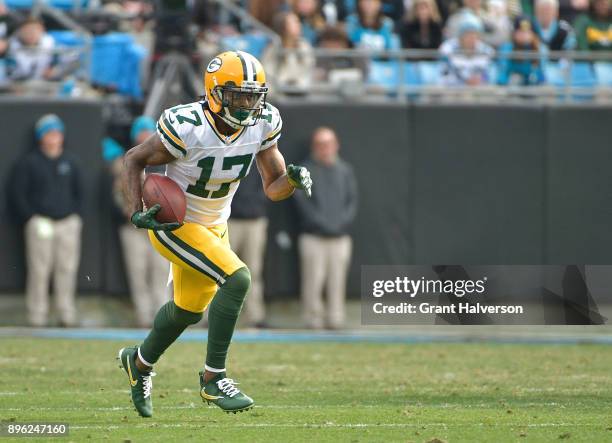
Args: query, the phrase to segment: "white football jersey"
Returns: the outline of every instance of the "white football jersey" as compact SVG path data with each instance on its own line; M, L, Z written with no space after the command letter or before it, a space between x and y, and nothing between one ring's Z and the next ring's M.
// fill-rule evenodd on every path
M274 106L267 103L256 125L242 128L232 136L225 136L216 129L211 112L204 107L204 102L200 101L167 109L162 114L157 125L157 132L164 145L176 160L166 165L166 175L175 181L185 193L187 204L185 221L210 226L221 224L227 221L230 215L232 199L239 185L240 180L249 173L257 153L274 145L281 135L282 121L279 112Z

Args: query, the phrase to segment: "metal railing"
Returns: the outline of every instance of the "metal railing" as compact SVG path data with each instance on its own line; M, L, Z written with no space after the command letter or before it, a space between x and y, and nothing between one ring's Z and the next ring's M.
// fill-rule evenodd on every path
M321 96L357 100L395 100L399 101L422 100L441 100L459 98L470 100L490 100L535 99L559 101L586 100L594 99L604 101L612 101L612 86L600 85L596 82L590 86L572 85L572 68L575 63L584 63L603 62L612 64L612 52L551 51L547 53L523 51L503 53L497 51L491 58L491 65L499 65L500 59L523 61L530 60L544 64L556 62L564 84L552 84L547 82L545 77L543 84L525 86L512 84L506 85L499 85L496 78L486 84L476 86L454 85L450 86L442 82L432 83L426 81L416 84L405 81L407 64L418 66L420 62L437 62L441 65L442 56L438 50L422 50L410 49L386 51L369 51L357 49L335 50L313 48L309 55L314 57L316 67L325 66L328 59L341 58L352 60L354 66L362 66L362 78L358 81L353 79L348 86L340 83L318 78L311 72L300 73L311 78L307 90L288 83L276 82L273 87L275 93L288 96L305 96L312 97ZM381 62L395 66L394 85L378 84L369 76L372 65ZM283 58L292 50L280 49L276 53L276 61L282 63ZM274 72L269 70L269 78L274 79Z

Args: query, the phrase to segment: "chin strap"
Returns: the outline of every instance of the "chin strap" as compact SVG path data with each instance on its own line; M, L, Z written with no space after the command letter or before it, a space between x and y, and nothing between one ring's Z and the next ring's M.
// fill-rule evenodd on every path
M222 107L222 111L219 115L226 124L227 124L234 129L238 130L242 128L243 126L229 120L226 116L226 114L229 114L229 109L226 107Z

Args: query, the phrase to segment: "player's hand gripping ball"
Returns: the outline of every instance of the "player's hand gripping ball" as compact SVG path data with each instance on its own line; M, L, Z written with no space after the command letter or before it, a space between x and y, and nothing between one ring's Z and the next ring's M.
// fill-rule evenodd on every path
M186 211L186 201L184 193L176 183L171 179L165 176L157 174L152 174L146 177L143 187L143 200L147 209L143 211L138 211L133 214L131 220L136 227L153 230L159 230L170 231L178 228L182 225Z
M305 167L301 166L296 166L291 164L287 166L287 174L289 183L295 188L304 190L307 194L309 198L311 195L312 180L310 176L310 172Z

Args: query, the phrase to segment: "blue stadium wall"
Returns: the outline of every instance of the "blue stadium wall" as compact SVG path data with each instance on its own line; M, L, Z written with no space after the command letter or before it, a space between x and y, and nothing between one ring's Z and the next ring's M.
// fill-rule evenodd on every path
M283 114L284 128L280 146L288 162L298 162L308 155L309 136L314 128L323 124L337 129L342 145L341 155L354 166L358 177L360 197L358 218L353 227L354 253L349 280L349 294L358 295L360 264L612 264L612 107L589 105L382 105L277 103ZM67 122L67 150L77 156L83 167L87 200L84 210L83 254L79 276L79 287L82 292L126 293L126 282L116 233L111 222L110 201L106 193L100 142L104 129L101 106L94 102L31 101L0 99L3 138L0 152L1 216L0 292L22 291L25 276L21 227L13 221L6 203L6 184L8 172L18 157L33 147L32 126L35 117L49 111L57 112ZM269 205L270 225L265 271L266 293L271 296L288 296L298 294L299 278L296 243L298 221L291 201ZM278 241L287 235L293 242Z

